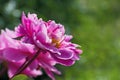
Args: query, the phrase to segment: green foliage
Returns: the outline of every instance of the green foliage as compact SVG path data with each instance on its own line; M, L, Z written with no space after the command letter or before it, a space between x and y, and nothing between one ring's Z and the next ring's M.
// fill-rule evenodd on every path
M58 69L62 71L63 74L60 76L56 76L57 80L120 80L120 75L119 77L120 71L120 48L120 36L119 38L120 30L120 0L28 0L30 1L24 0L25 1L17 0L0 0L0 29L2 29L6 27L9 28L13 29L15 25L16 27L20 21L19 18L22 11L34 13L39 14L37 15L47 21L47 20L51 19L55 21L64 25L68 34L72 34L74 37L73 42L76 43L80 44L82 47L83 53L81 56L81 60L76 62L76 64L70 67L65 67L58 65L57 64ZM35 80L40 80L38 79L45 80L49 80L47 76L48 75L43 74L45 75L35 78ZM11 8L8 7L10 6Z
M12 80L32 80L25 75L21 74L19 75L18 75L12 78Z

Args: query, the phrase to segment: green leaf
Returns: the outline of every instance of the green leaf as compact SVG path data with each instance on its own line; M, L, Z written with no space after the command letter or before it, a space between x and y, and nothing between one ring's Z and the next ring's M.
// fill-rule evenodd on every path
M23 74L19 74L21 75L18 75L12 78L12 80L33 80L31 79L27 76Z

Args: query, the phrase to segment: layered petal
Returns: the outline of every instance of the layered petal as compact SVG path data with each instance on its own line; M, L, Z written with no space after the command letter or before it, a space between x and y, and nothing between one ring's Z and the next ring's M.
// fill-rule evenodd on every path
M61 72L57 70L54 66L56 63L56 62L51 56L48 52L46 53L41 53L38 57L38 59L40 63L39 64L45 71L52 80L55 80L53 72L54 73L59 74L60 76Z
M8 68L8 74L10 78L13 77L13 76L19 68L24 62L26 60L22 60L18 62L8 62L9 67ZM34 69L36 68L33 69L29 68L29 66L20 74L25 74L31 77L35 77L42 74L43 73L39 70Z
M27 55L26 55L22 52L19 50L12 48L6 48L3 52L3 57L8 60L10 61L14 61L12 62L17 61L18 61L25 58Z

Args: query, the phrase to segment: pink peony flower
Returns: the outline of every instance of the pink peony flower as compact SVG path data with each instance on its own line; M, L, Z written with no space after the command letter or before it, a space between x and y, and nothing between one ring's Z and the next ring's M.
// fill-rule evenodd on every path
M75 44L70 41L72 38L72 36L70 35L66 35L65 32L64 26L60 24L58 24L54 21L50 20L46 22L41 19L38 19L36 14L30 14L29 12L27 17L24 13L22 14L21 23L15 29L15 31L12 31L8 29L6 29L6 31L1 30L0 41L0 60L3 59L7 62L8 66L8 73L9 77L13 77L14 75L21 74L19 73L25 74L31 77L35 77L42 74L41 69L44 69L48 76L53 80L55 80L53 73L60 74L62 74L54 67L56 64L60 64L66 66L70 66L74 64L76 60L79 60L79 54L83 53L81 52L83 51L77 48L80 45Z
M16 29L16 33L17 31L18 36L22 36L22 40L27 43L30 43L34 45L40 49L44 50L50 53L53 58L54 58L56 62L57 60L57 63L67 66L70 66L74 64L75 60L79 60L79 54L83 53L82 52L81 50L76 48L77 47L79 46L70 42L70 41L72 38L72 36L70 35L66 35L65 32L64 26L60 24L54 23L56 22L49 20L51 21L46 22L41 19L38 19L36 14L32 14L28 13L28 17L27 18L23 12L22 17L22 21L20 22L22 22Z

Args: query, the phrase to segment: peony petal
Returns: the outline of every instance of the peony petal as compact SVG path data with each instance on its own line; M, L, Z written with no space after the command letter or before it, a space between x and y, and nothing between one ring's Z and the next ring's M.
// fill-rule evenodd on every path
M75 61L70 59L68 60L64 60L56 58L55 60L60 64L66 66L70 66L74 64L75 62Z
M75 62L75 61L71 59L65 60L57 58L55 55L52 55L55 60L60 64L66 66L70 66L74 64Z
M9 65L8 70L8 75L10 78L13 77L13 76L17 70L18 68L16 65L10 62L7 64Z
M28 67L22 72L22 73L27 75L31 77L37 77L38 75L42 75L42 72L39 70L33 69L33 70Z
M17 36L17 34L13 31L6 28L6 34L11 38L16 38Z
M18 61L26 57L26 54L25 54L19 50L11 48L6 48L3 52L3 57L8 60L11 61Z
M68 42L74 37L71 35L65 35L65 39L64 40Z
M26 16L24 12L22 12L22 14L21 18L22 24L25 24L26 22L27 17Z
M62 49L58 51L62 54L60 55L56 54L56 57L60 59L64 59L65 60L70 59L74 56L73 55L72 51L71 51L67 49Z
M47 33L47 29L45 25L46 24L41 24L40 27L40 31L36 34L37 40L38 40L42 43L50 43L51 41L51 39L49 37Z
M48 76L53 80L55 80L53 73L48 69L44 69Z
M31 70L36 69L38 66L38 61L36 60L34 60L29 66Z
M37 40L38 40L42 43L46 43L47 39L46 41L47 38L45 33L43 32L39 32L38 34L37 32L36 38L37 36Z
M9 68L8 66L9 70L8 68L8 74L10 78L15 74L19 67L23 64L24 60L17 62L8 62ZM42 74L43 73L39 70L33 69L33 70L29 68L29 66L21 73L24 74L25 74L31 77L35 77Z
M18 49L22 51L22 52L31 53L31 54L35 52L34 51L35 46L31 44L27 43L19 42Z

